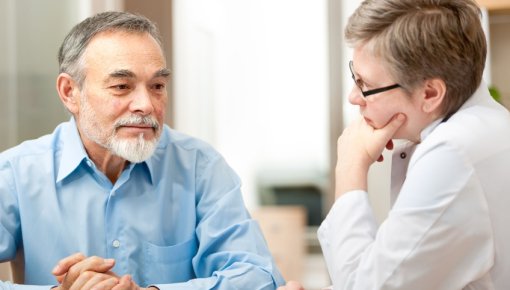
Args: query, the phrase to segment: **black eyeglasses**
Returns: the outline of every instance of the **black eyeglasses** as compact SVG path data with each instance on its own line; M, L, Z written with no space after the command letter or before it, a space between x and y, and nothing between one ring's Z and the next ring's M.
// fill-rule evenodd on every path
M395 84L388 86L383 87L370 90L366 91L363 91L362 84L359 79L357 80L354 74L353 67L353 63L352 59L349 63L349 67L352 75L352 77L356 85L360 90L362 94L365 98L371 95L383 92L397 88L401 87L399 84Z

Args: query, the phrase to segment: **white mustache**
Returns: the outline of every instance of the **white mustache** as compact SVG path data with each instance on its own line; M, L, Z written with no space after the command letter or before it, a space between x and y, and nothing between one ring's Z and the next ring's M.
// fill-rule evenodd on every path
M134 115L118 120L115 124L115 129L116 129L123 126L138 125L148 125L155 129L155 130L159 129L159 124L156 119L152 116L143 116Z

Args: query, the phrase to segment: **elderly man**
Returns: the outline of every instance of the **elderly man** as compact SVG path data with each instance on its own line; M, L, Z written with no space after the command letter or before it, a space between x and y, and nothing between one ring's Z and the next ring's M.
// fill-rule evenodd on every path
M70 121L60 124L52 134L22 144L0 154L0 261L13 260L17 253L24 253L24 286L0 281L0 289L136 289L143 287L167 289L274 289L284 282L271 257L257 223L251 219L243 204L239 178L216 151L205 143L172 130L163 123L167 101L166 88L170 74L165 61L157 28L145 17L119 12L105 12L89 18L75 26L65 39L59 51L60 74L57 79L57 90L61 100L72 116Z

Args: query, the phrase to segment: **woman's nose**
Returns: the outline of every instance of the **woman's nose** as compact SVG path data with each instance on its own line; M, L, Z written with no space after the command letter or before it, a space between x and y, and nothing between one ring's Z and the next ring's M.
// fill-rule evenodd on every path
M366 101L360 90L357 86L353 86L353 87L350 92L348 97L349 101L351 104L360 106L364 105Z

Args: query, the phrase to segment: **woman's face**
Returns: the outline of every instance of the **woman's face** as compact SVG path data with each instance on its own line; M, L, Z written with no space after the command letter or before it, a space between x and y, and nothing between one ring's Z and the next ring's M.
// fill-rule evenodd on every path
M397 131L393 137L395 139L406 139L417 142L420 140L420 133L427 124L426 115L421 109L420 93L419 89L409 94L409 92L400 87L393 88L385 91L367 96L363 96L361 89L365 92L371 90L391 86L399 83L389 73L382 59L374 56L369 46L366 45L355 48L353 57L352 70L356 81L358 85L354 84L351 92L349 95L349 103L359 106L361 115L369 125L375 128L382 128L389 122L392 117L399 113L405 114L406 118L405 124Z

